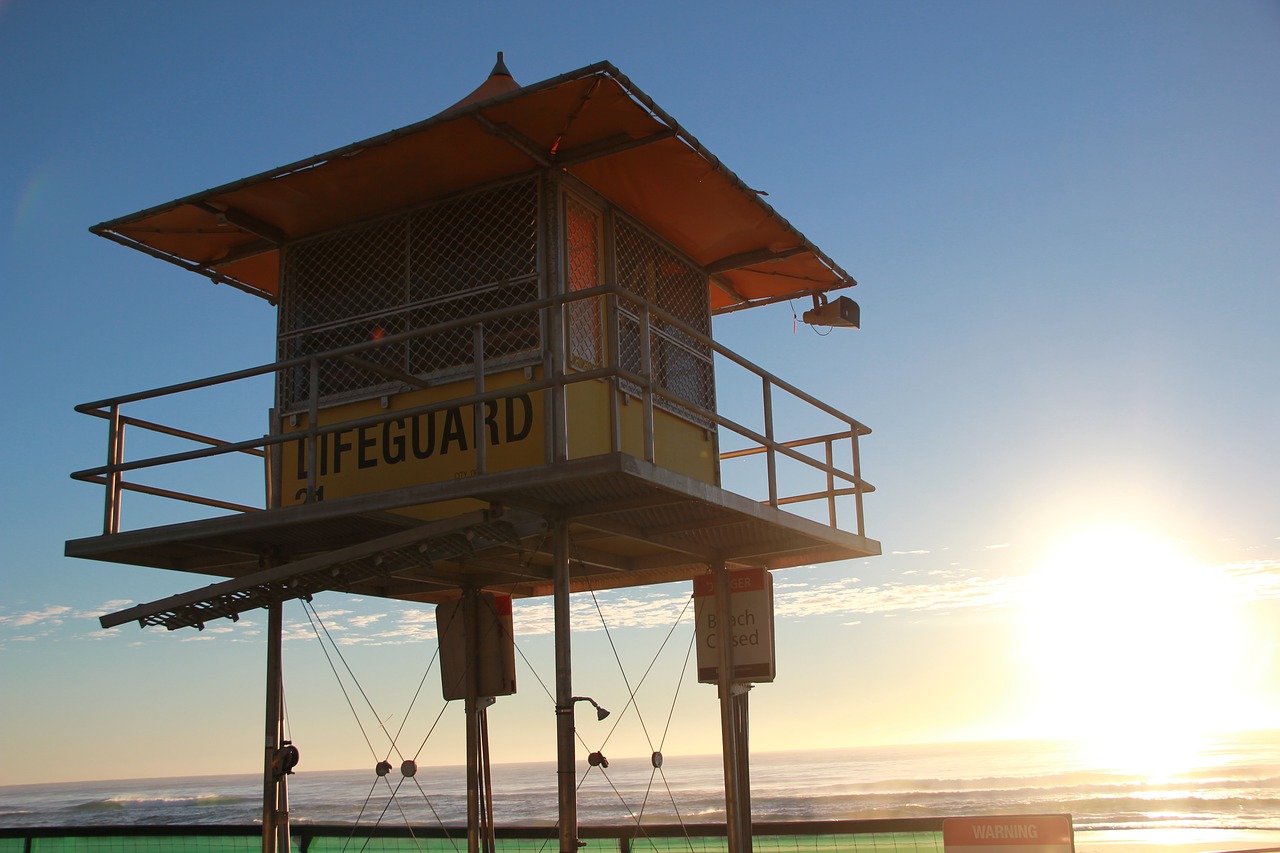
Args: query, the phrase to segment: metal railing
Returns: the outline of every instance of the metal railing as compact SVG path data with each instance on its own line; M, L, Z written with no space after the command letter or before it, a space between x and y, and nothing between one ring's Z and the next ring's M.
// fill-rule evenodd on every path
M460 407L472 407L474 436L482 435L485 406L513 393L549 395L550 464L567 458L566 391L573 384L601 381L611 384L610 447L615 452L622 448L621 410L626 398L638 397L642 410L642 455L648 462L656 461L654 410L660 408L706 428L719 448L731 440L736 446L718 454L722 463L764 457L764 494L745 495L775 508L825 502L827 525L838 527L837 498L852 498L857 534L864 536L862 495L874 489L861 476L858 438L871 432L866 426L714 341L670 314L616 286L608 285L486 312L333 349L237 371L82 404L76 411L108 421L106 463L71 474L76 479L105 486L103 534L120 532L122 496L129 491L230 512L252 512L278 505L279 460L283 444L304 441L307 464L307 497L317 495L317 456L322 437ZM324 363L336 360L367 365L369 352L422 337L470 330L472 342L470 362L446 377L411 376L384 369L382 376L406 391L469 380L470 394L323 425L317 422L326 405L316 380ZM303 367L310 378L306 427L230 440L124 413L125 408L144 403L170 402L183 395L269 376L275 379ZM264 460L268 478L261 506L141 483L134 476L190 462L235 455ZM682 394L678 365L692 365L700 371L735 367L759 383L755 428L717 411L712 401ZM542 368L541 376L495 390L486 387L486 377L520 368L506 354L498 365L485 362L486 324L519 314L538 317L541 352L530 352L524 366ZM602 365L568 365L571 305L581 302L601 307L605 340ZM196 448L126 459L126 433L139 431L195 444ZM806 419L818 418L826 426L813 435L782 436L776 409L779 396L800 407ZM476 441L476 475L488 472L484 441ZM780 461L799 471L783 488ZM790 481L816 476L818 485L790 487ZM385 384L370 396L389 396Z

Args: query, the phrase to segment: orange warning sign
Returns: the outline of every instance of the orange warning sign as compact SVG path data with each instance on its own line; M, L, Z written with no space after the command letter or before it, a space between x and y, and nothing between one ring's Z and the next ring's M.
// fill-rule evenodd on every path
M944 821L943 833L945 853L1074 853L1073 829L1070 815L1018 815L1014 816L988 816L949 818Z

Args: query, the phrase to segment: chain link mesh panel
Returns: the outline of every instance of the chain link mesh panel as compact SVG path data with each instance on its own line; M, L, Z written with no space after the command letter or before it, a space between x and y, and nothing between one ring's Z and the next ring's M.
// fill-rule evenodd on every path
M411 213L291 245L285 254L278 356L281 360L310 355L529 302L539 298L538 182L531 179L451 199ZM367 350L347 360L327 359L321 363L318 379L320 399L330 402L388 392L403 386L393 375L432 376L465 369L474 363L474 332L471 326L460 327ZM537 312L532 309L483 324L483 356L489 365L520 361L540 351L541 341ZM280 378L280 407L286 413L306 406L311 378L305 365Z
M601 278L600 215L571 196L566 198L565 211L565 233L567 264L568 291L573 292L598 286ZM602 364L602 334L601 305L598 297L570 303L568 309L568 326L569 358L573 365L586 370Z
M702 272L663 246L631 223L619 216L615 232L616 267L619 285L642 300L652 303L708 338L710 334L710 311L707 278ZM664 391L707 409L714 409L714 366L710 346L654 316L651 320L651 356L653 381ZM622 367L642 373L640 319L633 307L623 303L620 313L619 353ZM706 420L676 405L660 401L661 406L699 423Z

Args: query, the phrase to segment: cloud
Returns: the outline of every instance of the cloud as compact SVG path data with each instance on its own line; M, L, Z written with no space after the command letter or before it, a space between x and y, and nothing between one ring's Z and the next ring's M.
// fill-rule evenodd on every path
M1008 548L1013 547L1012 543L999 543L995 544L992 544L985 546L985 550L999 550Z
M948 611L973 608L990 609L1012 606L1020 600L1026 582L1021 578L1003 578L999 579L967 578L968 579L926 584L905 584L859 585L857 581L843 580L816 586L802 594L779 597L775 603L775 615L789 617L806 617L823 615L888 614L930 611Z
M882 618L950 613L965 610L996 610L1018 606L1029 595L1030 576L984 577L950 568L898 573L894 581L870 582L852 576L825 583L778 582L775 586L775 613L778 618L837 617L847 626L861 625L863 615L874 614ZM572 597L570 618L575 634L600 632L606 623L610 631L637 629L669 629L677 623L692 625L693 608L687 584L605 591ZM362 614L334 608L322 614L334 640L341 645L395 645L434 641L437 636L434 607L411 605L399 610ZM1280 560L1231 563L1217 568L1235 587L1237 596L1244 600L1280 599ZM554 634L554 607L550 597L514 601L514 628L520 639ZM315 640L311 625L303 622L288 625L286 639Z
M130 599L115 599L103 603L95 607L80 611L76 613L76 618L86 618L97 619L107 614L119 611L132 606L135 602Z
M48 605L43 610L29 611L12 615L0 615L0 624L15 627L27 627L40 624L59 625L64 623L64 616L72 611L71 607L63 605Z
M572 602L570 620L576 632L590 632L603 630L606 624L610 630L623 629L670 627L679 619L692 620L693 612L690 591L686 589L674 594L668 591L644 593L641 588L586 596L576 596ZM552 601L547 599L524 603L516 614L519 634L552 634L554 630L554 615Z
M602 591L594 595L575 595L572 600L570 618L575 633L590 633L604 630L606 623L609 630L669 628L679 620L692 624L693 608L688 587L673 592L670 586L657 591L643 589ZM402 611L352 616L350 611L329 611L323 614L324 624L340 645L396 645L434 640L437 636L434 608L408 607ZM546 636L554 633L554 607L550 597L515 601L513 618L516 634L521 637ZM285 639L315 640L312 627L303 621L287 625ZM798 588L805 588L804 584L793 584Z
M1238 597L1244 600L1267 600L1280 598L1280 561L1272 560L1259 560L1225 564L1219 569L1227 580L1234 586Z
M900 550L890 551L891 555L926 555L930 553L930 550L920 549L915 550Z

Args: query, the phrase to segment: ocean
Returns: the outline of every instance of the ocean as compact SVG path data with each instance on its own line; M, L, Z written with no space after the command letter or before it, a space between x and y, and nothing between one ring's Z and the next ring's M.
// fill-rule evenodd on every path
M752 809L759 822L1030 813L1071 813L1080 839L1112 839L1222 837L1228 832L1268 841L1251 847L1280 845L1280 731L1232 736L1207 744L1194 761L1156 778L1087 761L1069 743L1014 741L753 754L752 759ZM248 824L260 819L260 775L60 783L0 787L0 826L183 824ZM371 770L297 772L288 783L294 822L459 824L466 822L463 768L423 766L411 780L395 770L381 779ZM659 773L647 758L611 759L608 768L592 768L581 778L578 819L584 824L723 822L723 776L718 756L666 756ZM552 825L556 819L555 772L549 763L494 765L495 820L498 825Z

